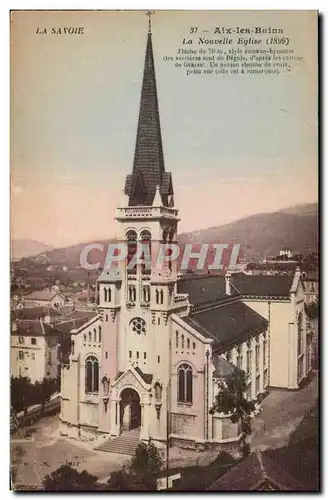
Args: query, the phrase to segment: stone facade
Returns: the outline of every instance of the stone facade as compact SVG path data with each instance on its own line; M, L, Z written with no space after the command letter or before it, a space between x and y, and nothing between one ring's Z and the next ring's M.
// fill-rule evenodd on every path
M145 68L133 174L127 177L125 191L127 198L117 210L117 240L128 247L128 258L103 271L98 280L98 316L72 333L72 351L67 365L61 370L62 384L61 432L73 438L93 439L96 434L112 439L128 429L137 429L141 440L165 443L168 438L172 444L197 449L212 448L235 449L240 439L240 426L231 423L229 415L210 414L218 389L218 381L223 380L236 365L250 375L249 397L254 399L271 385L295 389L308 370L308 365L303 361L307 347L303 313L304 303L304 290L300 276L296 276L288 296L272 300L260 295L248 299L240 295L231 296L230 275L226 277L225 291L218 303L217 292L198 308L189 300L189 293L179 293L180 278L176 261L157 263L160 244L176 242L179 222L178 211L174 204L171 175L165 172L160 134L158 108L151 38L148 34ZM145 243L151 258L151 265L149 270L140 258L130 270L127 263L138 243ZM218 321L208 327L200 325L206 311L214 311ZM156 140L157 147L153 150L150 145ZM226 316L224 322L219 321L221 314ZM297 324L301 316L301 325L297 331ZM298 330L303 338L298 342ZM227 308L235 311L232 317ZM240 313L245 319L237 318Z

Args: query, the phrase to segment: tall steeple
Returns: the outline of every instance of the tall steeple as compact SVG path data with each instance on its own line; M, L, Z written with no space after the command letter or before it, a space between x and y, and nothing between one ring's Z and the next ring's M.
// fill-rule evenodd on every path
M173 194L173 190L171 174L165 171L158 103L156 80L153 53L150 14L149 12L149 29L147 41L142 88L135 151L133 169L132 174L127 175L125 187L125 192L129 199L129 206L145 205L152 206L158 185L162 204L167 207Z

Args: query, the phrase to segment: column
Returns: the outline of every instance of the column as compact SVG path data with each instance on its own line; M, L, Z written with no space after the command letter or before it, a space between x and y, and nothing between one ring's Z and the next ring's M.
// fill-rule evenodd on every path
M140 439L143 440L148 440L149 438L149 411L150 407L149 404L141 403L140 402L141 408L141 426Z
M111 404L110 410L111 414L111 436L118 436L120 432L120 404L119 400L116 400L112 399L110 404Z

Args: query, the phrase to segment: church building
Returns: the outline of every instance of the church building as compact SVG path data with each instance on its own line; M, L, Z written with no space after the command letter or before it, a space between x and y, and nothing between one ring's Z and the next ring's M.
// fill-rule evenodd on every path
M299 270L293 276L248 276L242 273L230 275L181 276L175 260L157 265L156 258L160 244L177 241L179 212L175 205L172 175L165 170L151 33L149 29L147 41L135 152L132 173L127 176L125 184L126 203L116 210L117 240L127 244L128 256L115 271L104 269L98 279L98 314L85 324L71 332L72 346L68 362L61 369L61 434L77 439L93 439L103 436L104 444L114 442L117 437L133 431L138 440L166 443L198 449L211 448L234 449L240 440L240 426L232 423L227 415L210 413L217 391L217 381L224 380L237 367L249 375L248 396L254 399L272 386L296 390L311 368L310 363L311 338L307 334L307 323L304 308L304 288ZM144 264L128 265L135 252L138 241L147 246L152 259L150 268Z

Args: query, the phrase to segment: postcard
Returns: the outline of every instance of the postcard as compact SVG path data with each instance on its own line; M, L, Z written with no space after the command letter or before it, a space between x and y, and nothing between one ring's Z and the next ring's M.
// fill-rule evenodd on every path
M14 491L320 491L319 436L319 284L318 167L318 11L223 10L211 11L18 10L10 12L11 34L10 77L11 257L10 387L11 487Z

